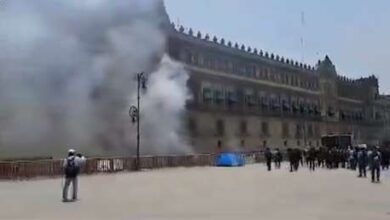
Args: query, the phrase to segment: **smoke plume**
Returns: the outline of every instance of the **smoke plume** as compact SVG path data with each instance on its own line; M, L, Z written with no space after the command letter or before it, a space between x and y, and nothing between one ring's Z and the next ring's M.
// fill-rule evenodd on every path
M135 152L135 128L128 115L129 106L136 103L136 73L143 71L149 73L148 89L142 93L141 110L142 153L155 153L162 154L191 152L189 148L178 132L182 129L181 119L188 94L186 83L188 77L181 65L171 60L165 55L166 33L169 22L162 0L68 0L64 1L42 0L6 0L0 4L0 157L15 156L58 156L64 153L67 148L72 147L91 155L128 155Z

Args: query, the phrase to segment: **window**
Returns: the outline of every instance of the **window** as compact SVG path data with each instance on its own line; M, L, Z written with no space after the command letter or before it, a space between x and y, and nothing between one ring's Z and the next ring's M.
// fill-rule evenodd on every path
M225 132L225 126L224 121L219 119L219 120L216 121L216 132L217 136L224 136Z
M267 146L267 141L265 139L263 142L263 147L266 148Z
M205 103L209 103L211 102L213 97L212 90L209 88L203 88L202 92L203 100Z
M260 93L260 100L261 108L263 109L267 109L269 105L269 100L266 94L264 93Z
M247 127L247 123L244 119L242 122L241 120L240 127L240 134L243 135L247 135L248 133Z
M246 70L245 65L244 65L240 63L236 63L234 66L234 73L241 76L245 75Z
M291 108L290 104L289 103L287 98L285 97L283 98L282 99L282 110L285 112L289 112Z
M190 64L192 61L192 56L191 52L187 49L185 50L183 50L181 54L181 60L183 60L185 62Z
M262 68L261 71L261 75L263 76L260 76L264 79L267 79L268 77L268 75L267 70L268 72L267 68Z
M247 90L245 93L245 102L247 106L252 107L256 104L256 99L254 95L252 90Z
M205 68L209 68L210 66L211 61L209 55L205 55L203 58L203 64Z
M252 71L253 69L251 65L245 65L245 76L252 77L253 73Z
M266 79L269 80L271 79L272 73L271 75L271 70L272 69L268 68L266 70Z
M294 98L292 101L292 107L293 113L298 113L299 108L298 103Z
M191 57L191 63L195 65L199 65L199 61L198 63L199 59L199 57L195 52Z
M230 61L228 61L228 72L233 72L234 68L234 66L232 62Z
M289 128L288 123L282 123L282 137L289 137Z
M231 90L227 92L228 94L227 93L228 99L228 105L231 106L236 103L237 103L237 92L236 92L232 90Z
M313 127L310 123L308 126L308 136L309 138L313 137Z
M240 145L242 146L240 147L245 147L245 141L246 140L242 139Z
M271 98L271 106L273 110L279 110L281 106L280 105L280 101L279 97L275 96L277 95L272 95Z
M269 135L269 127L267 122L263 122L262 121L261 126L262 135L267 136Z
M320 128L319 125L315 125L314 132L315 137L319 138L321 136L320 132Z
M302 138L302 128L300 124L296 124L296 130L295 137L298 139Z
M261 79L262 77L261 73L262 74L261 72L263 70L260 68L256 68L256 78Z
M222 148L222 142L223 141L219 140L217 142L217 148L220 149Z
M197 134L197 126L196 121L192 118L191 117L188 121L188 129L190 133L190 134L194 135Z
M217 90L214 90L214 95L215 103L217 104L221 104L224 100L225 99L223 90L219 89L215 89Z
M224 59L221 64L221 68L224 72L225 71L229 72L229 61L226 59Z
M274 73L273 70L274 69L269 69L269 78L271 81L275 81L275 77L276 78Z
M256 78L257 68L257 67L254 63L252 66L252 77Z

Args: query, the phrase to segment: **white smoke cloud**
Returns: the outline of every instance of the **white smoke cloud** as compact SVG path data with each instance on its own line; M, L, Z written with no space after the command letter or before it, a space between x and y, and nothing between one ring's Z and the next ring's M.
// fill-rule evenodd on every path
M165 57L159 65L165 51L166 35L164 27L169 21L161 0L71 0L63 1L41 0L8 0L2 2L0 16L0 114L0 156L60 155L70 146L92 155L113 155L134 153L135 142L133 129L127 111L136 91L135 74L140 71L153 72L150 76L150 84L143 100L143 120L142 129L144 133L143 152L154 153L177 153L186 152L190 150L177 132L182 129L180 121L188 94L186 87L187 75L182 67Z
M169 57L164 56L158 70L150 76L149 84L150 88L144 96L143 108L141 117L142 126L147 128L142 136L147 146L155 146L152 148L146 149L146 153L172 154L173 153L188 153L192 150L182 138L185 132L178 132L183 130L182 123L181 124L185 111L185 103L190 97L186 84L188 77L182 65L173 61Z

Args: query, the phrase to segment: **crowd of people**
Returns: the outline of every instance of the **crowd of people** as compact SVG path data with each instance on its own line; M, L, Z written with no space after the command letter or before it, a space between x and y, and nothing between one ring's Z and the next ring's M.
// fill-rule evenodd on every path
M380 182L380 174L381 170L388 170L390 165L390 149L375 147L367 149L367 147L352 147L341 149L336 147L332 148L323 148L325 147L316 148L312 147L304 149L292 148L287 149L286 155L289 165L290 172L297 172L300 166L307 166L311 171L315 171L316 168L324 168L331 169L344 168L358 171L358 177L367 177L366 171L371 170L371 182ZM275 168L280 170L280 165L283 159L283 155L279 149L273 151L269 148L267 148L264 154L266 161L268 171L271 171L273 161L275 164Z

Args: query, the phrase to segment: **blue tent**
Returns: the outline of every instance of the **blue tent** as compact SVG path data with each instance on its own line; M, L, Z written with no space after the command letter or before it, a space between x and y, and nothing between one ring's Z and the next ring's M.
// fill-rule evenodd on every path
M242 155L234 153L221 153L218 157L216 161L216 165L218 166L231 167L243 166L245 165L245 161Z

